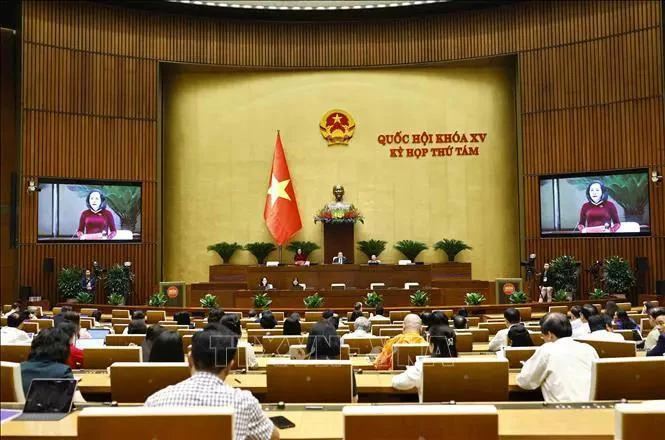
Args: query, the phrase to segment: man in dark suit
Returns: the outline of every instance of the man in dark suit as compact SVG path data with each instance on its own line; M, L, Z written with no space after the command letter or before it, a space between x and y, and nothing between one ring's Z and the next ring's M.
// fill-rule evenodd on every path
M333 257L332 263L335 264L346 264L348 261L341 251L339 251L336 257Z

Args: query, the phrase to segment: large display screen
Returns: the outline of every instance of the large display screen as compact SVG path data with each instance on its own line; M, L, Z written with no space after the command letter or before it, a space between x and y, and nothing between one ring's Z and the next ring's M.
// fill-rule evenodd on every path
M540 192L541 236L588 236L647 235L651 234L649 200L649 175L647 170L632 170L605 173L550 176L540 177Z
M93 241L98 242L121 241L141 241L141 183L86 181L72 181L40 179L38 202L38 241Z

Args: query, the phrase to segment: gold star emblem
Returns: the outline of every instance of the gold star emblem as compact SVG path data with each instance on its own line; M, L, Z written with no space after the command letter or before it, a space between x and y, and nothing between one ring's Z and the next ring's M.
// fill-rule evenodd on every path
M336 113L334 117L333 116L334 123L340 123L341 121L341 117L340 115Z
M286 191L285 191L291 179L287 179L283 181L279 182L273 173L271 181L271 184L268 190L267 194L269 194L271 198L271 206L274 206L279 197L284 198L290 201L290 197Z

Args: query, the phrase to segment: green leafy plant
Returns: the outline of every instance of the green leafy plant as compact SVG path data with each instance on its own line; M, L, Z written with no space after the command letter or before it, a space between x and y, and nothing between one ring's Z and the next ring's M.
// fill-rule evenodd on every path
M313 242L309 241L292 241L287 245L286 249L294 253L296 253L298 249L301 249L306 258L310 254L316 250L320 249L320 246Z
M516 291L514 292L508 296L508 299L509 303L514 304L522 304L527 302L528 298L525 292L521 291Z
M324 299L321 295L320 297L318 292L315 293L315 294L308 296L303 299L303 301L307 309L320 308L324 303Z
M377 306L383 302L383 296L373 291L369 292L368 292L364 298L364 303L369 307L373 307L373 308Z
M455 258L458 253L464 250L472 250L472 248L462 241L454 239L444 239L435 243L434 248L436 250L442 250L447 256L449 262L454 262Z
M90 191L101 190L106 198L107 204L118 216L120 220L120 229L125 229L134 232L139 232L137 225L138 219L141 213L141 188L136 186L114 185L68 185L68 189L76 192L81 198L85 199L88 195Z
M200 299L200 303L201 307L206 308L218 308L218 303L217 298L215 295L208 293Z
M81 280L83 276L83 269L74 266L72 267L63 267L58 274L57 283L57 288L59 296L63 299L67 299L76 298L78 294L82 291L81 284Z
M551 277L554 290L558 291L562 289L566 292L574 296L577 291L580 264L574 257L565 255L554 258L550 263L549 273Z
M410 304L414 306L420 307L427 306L429 303L430 298L428 292L420 290L417 290L415 293L410 295Z
M94 297L92 293L87 291L79 291L75 297L76 301L81 304L89 304L93 303L94 299Z
M604 297L608 295L601 289L599 288L595 288L589 295L589 299L596 300L604 298Z
M153 293L150 297L148 303L149 306L158 307L162 307L166 305L168 300L166 296L163 292L158 291L158 292Z
M368 240L358 241L358 249L366 255L369 260L373 254L378 257L385 249L387 242L383 240L377 240L372 239Z
M486 301L486 300L485 296L479 293L471 292L472 293L467 293L465 296L465 304L468 305L479 305Z
M413 262L420 253L429 248L423 243L418 241L408 240L402 240L397 242L394 246L395 249L402 253L405 257Z
M113 293L107 297L107 300L108 304L113 305L120 305L124 303L124 296L118 293Z
M212 245L207 246L207 250L216 252L222 260L223 264L227 264L230 260L234 253L238 250L242 249L243 247L237 243L220 242Z
M255 309L267 309L270 305L272 303L272 299L270 297L267 292L260 292L262 293L257 293L253 298L253 305Z
M130 291L132 282L134 279L134 275L130 270L126 270L124 266L119 264L111 266L108 270L105 286L107 297L115 293L123 295Z
M244 248L250 252L256 258L259 265L264 264L266 259L270 253L276 250L276 246L272 243L266 242L255 242L246 244Z
M554 293L552 297L553 301L558 302L565 302L569 300L569 298L568 294L565 290L561 289L559 289Z
M605 259L604 263L605 277L605 290L612 294L626 294L634 286L636 281L634 273L627 261L617 256L613 256Z

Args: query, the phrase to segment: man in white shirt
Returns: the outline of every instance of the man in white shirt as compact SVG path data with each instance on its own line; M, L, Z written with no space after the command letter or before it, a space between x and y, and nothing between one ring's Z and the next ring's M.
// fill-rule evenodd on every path
M572 330L572 338L578 338L591 332L588 322L588 320L590 317L598 314L598 310L592 304L586 304L581 307L580 313L580 321L581 323L576 329Z
M660 335L658 328L656 328L656 321L659 316L665 315L665 307L654 307L649 310L648 314L650 323L653 328L648 334L645 340L644 348L648 351L652 350L657 344L658 339Z
M375 314L371 314L369 320L371 322L379 321L390 322L390 318L385 316L384 315L385 311L382 305L378 305L375 310Z
M488 350L492 352L496 352L500 350L504 347L508 345L508 333L511 328L516 325L520 324L521 318L518 310L512 307L504 310L504 317L506 324L507 328L499 330L489 344Z
M517 384L523 389L532 390L540 387L545 401L550 402L573 402L588 401L590 396L591 380L591 371L593 360L598 358L596 350L588 344L575 341L571 338L572 330L570 322L565 315L558 313L548 313L541 323L541 328L545 342L530 359L525 362L516 380Z
M372 337L371 331L371 325L368 319L363 316L357 318L354 322L354 331L350 333L344 334L341 338L341 344L344 344L345 338L365 338Z
M339 251L336 257L333 257L332 262L334 264L345 264L349 261L348 260L343 254L343 252Z
M589 317L588 323L591 333L580 336L576 339L583 340L590 340L605 341L622 342L626 339L620 334L614 333L612 329L612 321L610 317L604 314L600 315L594 315Z
M23 320L21 314L15 312L7 316L7 326L0 328L0 341L4 344L31 344L31 339L27 333L22 330L18 329Z

